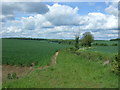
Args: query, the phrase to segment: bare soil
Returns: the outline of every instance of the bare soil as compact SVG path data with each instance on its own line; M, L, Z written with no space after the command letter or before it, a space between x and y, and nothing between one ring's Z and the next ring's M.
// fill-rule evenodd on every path
M2 65L2 81L4 82L8 80L8 74L16 73L16 76L19 78L29 73L32 69L32 67L22 67L18 66L20 67L16 66L6 65Z
M17 77L19 78L26 75L33 70L33 66L29 67L24 66L26 67L15 66L7 65L2 65L2 81L3 83L7 81L8 79L9 81L8 76L8 74L16 73ZM40 69L45 69L51 66L56 64L56 59L59 53L60 52L57 52L53 55L51 63L48 65L41 67L37 68L39 69L42 70Z

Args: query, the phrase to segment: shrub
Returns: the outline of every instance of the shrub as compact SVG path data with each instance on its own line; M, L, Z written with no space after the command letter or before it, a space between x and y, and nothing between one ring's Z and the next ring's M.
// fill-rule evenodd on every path
M106 43L93 43L93 45L98 46L110 46Z
M112 46L118 46L118 44L117 43L113 43Z
M76 47L72 47L71 46L70 51L74 52L78 50L79 49L74 48Z
M17 77L16 73L12 73L12 78L14 79L18 78Z
M79 49L79 36L76 36L75 39L75 48L78 49Z
M106 61L107 60L112 61L114 58L114 56L108 56L100 52L89 51L85 48L82 49L84 50L80 49L75 51L74 49L70 49L71 52L75 54L81 56L79 57L85 58L89 60L91 60L98 61L98 60L102 61Z
M8 75L8 79L14 79L18 78L16 73L11 73L13 74L9 73Z
M112 72L117 73L115 74L119 74L120 72L120 65L119 67L120 62L120 58L116 55L115 54L115 59L111 61L113 62L111 63L112 65Z
M8 79L12 79L12 77L10 73L8 75Z

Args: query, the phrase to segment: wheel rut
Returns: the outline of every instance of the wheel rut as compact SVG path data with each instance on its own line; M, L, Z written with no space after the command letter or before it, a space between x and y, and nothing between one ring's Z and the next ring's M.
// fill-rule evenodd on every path
M56 60L59 53L59 51L58 51L53 55L51 60L52 60L50 64L42 67L37 68L41 70L44 69L45 69L56 64Z

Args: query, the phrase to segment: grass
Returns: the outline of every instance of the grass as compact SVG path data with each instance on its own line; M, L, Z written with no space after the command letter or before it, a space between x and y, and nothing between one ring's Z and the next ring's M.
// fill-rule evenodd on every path
M66 45L54 43L51 43L46 41L42 41L28 40L23 40L7 39L3 39L2 42L2 63L5 64L14 65L25 66L29 66L33 63L39 66L43 66L44 65L49 64L49 63L51 59L51 58L56 51L60 49L64 49L65 48L70 47L70 45Z
M17 80L12 80L8 82L3 84L3 87L8 88L117 88L118 86L118 77L110 71L111 66L110 65L106 66L103 66L99 61L97 62L93 60L94 61L88 61L90 60L81 57L77 55L73 54L68 51L64 50L61 50L57 58L57 64L44 70L40 70L36 69L32 72L26 76L23 77Z

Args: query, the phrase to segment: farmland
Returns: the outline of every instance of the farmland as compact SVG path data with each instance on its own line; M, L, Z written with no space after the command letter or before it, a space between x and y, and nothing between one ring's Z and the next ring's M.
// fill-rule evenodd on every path
M0 33L0 39L2 42L0 46L2 52L0 52L2 57L0 62L0 66L2 73L0 80L2 81L2 86L3 90L6 89L13 88L26 88L30 89L39 88L82 88L111 88L116 90L120 88L119 82L120 66L120 42L119 44L120 39L119 34L120 34L118 24L118 20L119 20L117 11L120 9L118 0L115 3L114 0L110 0L97 2L91 2L83 0L84 1L69 1L59 0L54 2L54 0L49 2L44 0L30 0L27 4L27 1L25 0L17 2L14 0L9 1L9 0L3 1L1 6L2 10L0 21L1 28Z
M2 54L3 54L2 57L3 60L2 61L3 64L11 65L26 66L30 66L33 62L35 65L42 66L48 64L49 64L50 61L52 56L57 50L65 48L70 47L70 45L66 45L54 43L49 42L45 41L38 41L32 40L34 41L28 40L30 41L26 40L22 40L8 39L3 39L2 42L3 47Z
M108 54L106 53L110 54L111 52L111 54L116 53L118 53L118 46L95 46L90 49L88 50L93 51L95 51L104 53Z
M112 46L112 44L117 42L105 41L96 41L102 43L106 43L109 45L107 46L93 46L89 48L80 47L80 49L76 51L72 50L73 46L72 44L66 44L50 42L46 40L42 40L38 41L34 40L27 40L7 39L3 39L3 65L5 64L13 66L29 66L33 63L35 64L36 68L28 74L24 75L24 76L17 79L8 79L7 82L3 82L3 88L117 88L118 86L118 76L111 71L112 67L111 64L106 65L104 66L105 61L114 59L114 56L117 55L118 51L118 46ZM39 67L47 65L51 62L51 60L52 56L56 53L55 52L59 50L59 53L56 60L56 64L45 69L39 69Z
M81 57L71 53L65 50L63 50L58 53L60 53L57 58L57 64L47 69L43 70L36 69L36 70L32 72L28 75L24 77L17 80L12 80L4 84L3 87L10 88L46 88L117 88L118 86L118 77L110 71L110 67L109 65L105 67L101 64L101 61L95 62L97 61L89 61L88 59L82 58Z

